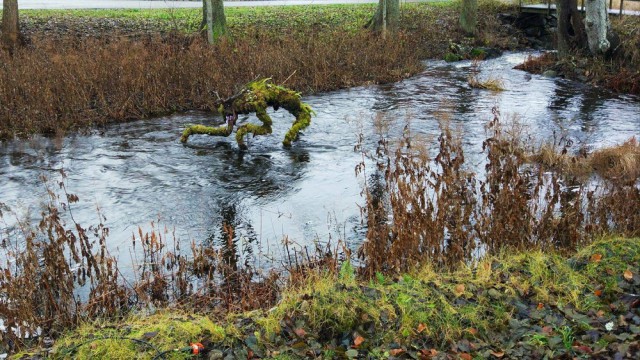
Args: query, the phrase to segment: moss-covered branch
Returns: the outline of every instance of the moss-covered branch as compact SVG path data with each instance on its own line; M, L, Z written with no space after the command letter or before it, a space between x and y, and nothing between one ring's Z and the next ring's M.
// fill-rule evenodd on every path
M276 110L282 107L290 113L295 116L295 121L285 136L282 144L286 147L290 147L292 142L296 140L300 131L309 126L311 122L311 116L315 114L309 105L302 102L300 93L272 83L271 79L267 78L248 83L241 92L220 102L219 112L227 118L227 124L220 127L211 127L200 125L191 125L184 130L180 141L185 143L192 134L203 134L215 136L229 136L233 130L238 114L246 114L255 113L263 125L251 124L245 124L238 127L236 135L236 140L241 148L245 148L244 136L251 132L254 136L272 134L272 120L267 113L267 108L272 107Z

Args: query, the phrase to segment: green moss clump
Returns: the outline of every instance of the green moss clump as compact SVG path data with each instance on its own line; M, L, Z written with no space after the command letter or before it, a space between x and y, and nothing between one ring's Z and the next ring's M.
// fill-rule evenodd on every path
M452 53L446 53L444 59L447 62L456 62L462 60L462 57L456 54Z
M229 136L233 130L233 128L226 125L218 127L212 127L201 125L189 125L183 132L180 141L185 144L191 135L198 134L203 134L213 136Z
M282 144L286 147L290 147L292 142L296 140L300 131L309 126L311 122L311 116L315 114L309 105L302 102L300 93L272 83L270 78L250 82L239 94L219 104L218 111L222 114L231 114L235 117L239 114L246 114L255 113L263 125L247 124L239 126L236 135L236 140L241 148L245 148L244 137L251 132L254 136L271 134L273 122L267 113L267 108L272 107L276 110L283 108L296 117L295 121L285 136ZM199 125L191 125L185 129L181 138L181 142L186 142L191 134L203 134L217 136L228 136L233 130L233 124L216 128Z
M159 313L149 316L131 316L120 322L119 326L105 326L99 323L87 323L56 342L52 359L72 358L85 359L150 359L164 351L188 347L190 342L200 342L205 339L219 342L225 338L224 328L214 324L208 317L172 311ZM191 358L189 352L171 352L170 359L186 359Z

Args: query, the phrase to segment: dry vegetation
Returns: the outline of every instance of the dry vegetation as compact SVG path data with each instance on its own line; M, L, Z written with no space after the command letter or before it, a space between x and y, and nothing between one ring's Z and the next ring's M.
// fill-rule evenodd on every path
M540 249L544 251L574 251L602 234L613 233L636 237L640 232L640 191L636 185L640 174L640 149L635 138L615 147L597 150L590 154L569 156L566 148L545 147L535 152L517 132L506 131L495 110L495 119L488 124L488 134L483 146L486 156L485 172L477 174L468 169L460 138L445 125L438 140L439 146L434 157L412 136L408 127L398 145L390 144L386 137L380 139L378 148L370 155L378 165L373 174L368 174L372 182L366 190L367 237L360 254L366 265L362 270L367 274L411 271L426 263L452 268L481 254L494 254L506 247L514 249ZM364 169L362 163L356 170L361 173Z
M619 37L620 43L615 46L611 55L595 57L582 51L576 51L566 60L558 60L555 53L547 53L535 58L531 57L516 68L535 73L541 73L549 69L555 70L560 74L569 78L576 78L603 86L614 91L622 93L640 94L640 30L640 16L627 16L619 17L610 17L613 29Z
M596 150L590 153L583 149L576 154L568 153L568 146L563 140L561 144L545 144L531 154L529 160L548 168L553 169L567 175L583 179L587 179L595 174L608 181L618 183L632 183L640 177L640 145L635 137L619 145Z
M303 93L317 92L371 83L393 82L416 73L423 67L420 60L429 57L442 57L451 41L459 41L463 36L457 32L456 10L453 5L407 5L403 12L402 29L385 39L362 28L374 7L317 7L307 11L305 7L289 7L278 10L265 9L232 13L229 19L232 37L213 46L207 45L199 35L190 33L199 19L197 12L187 13L178 12L165 21L146 18L116 18L95 19L84 13L77 16L53 15L49 18L32 14L25 24L28 36L28 45L12 54L0 53L0 139L27 136L32 133L63 134L69 131L192 109L211 110L215 91L223 97L231 95L241 86L258 77L267 77ZM478 42L492 41L505 46L513 43L511 35L502 33L494 16L485 15L482 24L483 31ZM490 15L497 5L490 3L480 11Z
M482 258L516 250L571 253L603 235L613 233L631 237L640 235L639 145L635 139L615 147L569 155L568 145L532 149L524 145L531 142L515 132L506 131L496 109L494 121L489 122L484 146L486 157L485 172L477 174L468 169L460 137L443 121L437 149L430 149L406 128L397 144L382 135L376 149L366 150L362 143L356 148L377 164L372 173L362 162L355 170L366 178L364 214L367 227L366 239L358 253L359 271L365 280L410 273L462 268ZM68 193L63 179L59 185L63 193L49 192L49 200L36 227L23 222L12 232L5 234L3 253L5 261L0 267L0 314L10 331L3 333L2 343L6 350L15 351L33 344L31 334L41 335L34 339L41 343L91 319L122 319L132 313L166 307L222 315L272 307L281 299L283 282L287 279L289 288L309 286L310 277L320 274L333 285L336 276L354 283L355 277L338 270L352 254L340 244L323 248L293 250L285 240L286 265L280 272L263 273L254 268L251 262L240 262L233 223L225 220L218 224L223 245L216 247L191 244L190 249L181 249L168 230L156 225L147 233L141 230L133 237L133 277L124 277L115 258L106 249L109 230L101 224L86 228L73 221L72 210L78 197ZM308 296L316 308L304 310L304 319L318 331L317 336L339 336L340 332L358 325L358 314L347 311L336 318L335 296L343 296L346 304L364 296L332 287L326 295L328 303L314 303L325 297ZM301 310L299 305L281 304L261 324L270 336L293 329L287 314ZM455 341L464 331L465 322L452 327L429 321L435 333L450 331L441 341ZM399 330L395 321L382 323L402 332L419 324L402 314L394 314L404 319ZM415 295L396 294L399 307ZM491 329L486 319L473 317L468 320ZM79 344L72 339L65 351L76 351ZM576 278L570 281L584 291L591 291ZM3 206L0 220L14 215ZM507 321L505 313L483 314ZM82 350L106 351L102 346ZM423 316L433 313L428 306ZM587 176L589 167L595 175Z

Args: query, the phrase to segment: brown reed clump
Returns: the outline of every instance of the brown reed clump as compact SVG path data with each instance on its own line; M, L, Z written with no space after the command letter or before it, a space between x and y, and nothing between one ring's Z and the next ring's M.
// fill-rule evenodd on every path
M557 58L555 53L547 52L539 56L535 56L529 55L523 63L516 66L513 68L537 74L540 74L546 70L550 69L556 64Z
M539 149L533 150L529 156L529 161L534 162L544 167L556 170L568 175L583 179L588 178L595 174L611 183L632 183L640 177L640 145L635 137L634 137L619 145L598 149L592 152L582 149L575 154L569 153L570 141L560 148L553 144L543 144Z
M366 203L363 209L368 228L367 238L359 253L365 264L362 270L369 277L378 272L398 272L409 271L426 262L449 268L483 254L496 254L505 249L539 249L557 251L571 251L608 232L636 237L640 232L640 189L636 186L640 175L637 165L638 143L634 138L619 146L599 150L590 155L579 155L567 161L566 148L546 147L543 152L533 155L519 132L510 131L500 121L500 113L494 109L495 118L487 125L488 134L483 146L486 156L484 171L479 174L467 170L461 140L444 124L435 157L428 157L413 140L410 130L405 131L399 146L393 148L383 136L373 158L377 165L374 174L366 174L364 162L358 165L356 173L365 174L368 183L364 193ZM576 176L577 171L588 167L602 176L597 178Z
M0 267L0 316L6 329L0 338L0 348L12 352L56 336L83 321L99 318L104 319L125 316L131 309L172 306L198 312L224 313L270 307L275 304L280 287L280 275L276 270L261 275L250 261L240 262L236 243L238 240L230 223L222 222L221 229L225 244L219 247L192 244L188 251L182 251L171 231L153 223L148 233L139 228L138 234L133 236L133 278L125 278L115 258L105 248L109 230L102 223L85 229L73 220L72 204L78 201L77 196L67 193L64 178L59 184L63 191L62 196L49 189L49 199L42 212L40 221L35 227L26 220L18 223L20 231L3 234L2 263ZM13 213L0 203L0 222Z
M58 40L35 38L30 46L19 50L12 56L0 52L0 120L0 139L37 133L58 134L68 131L111 122L119 122L190 109L212 110L216 92L224 97L233 94L236 88L260 76L273 78L276 83L287 81L286 86L304 92L342 88L359 84L395 81L422 68L412 38L400 32L384 40L365 31L346 33L326 31L314 36L291 35L281 37L258 33L231 41L227 40L211 46L198 37L177 35L163 37L149 36L134 40L124 38L88 39L65 38Z

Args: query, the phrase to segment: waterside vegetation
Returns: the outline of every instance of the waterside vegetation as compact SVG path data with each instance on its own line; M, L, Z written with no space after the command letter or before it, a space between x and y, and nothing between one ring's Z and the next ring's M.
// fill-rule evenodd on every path
M284 241L286 260L283 268L265 271L239 259L236 230L226 219L217 224L226 246L210 247L193 242L186 248L157 222L146 233L140 227L132 239L133 272L127 276L107 247L109 229L102 223L90 226L76 223L71 212L79 198L67 191L65 176L50 188L37 224L21 218L0 202L0 222L17 220L9 233L2 234L0 288L1 347L16 358L191 358L195 347L211 359L406 358L637 358L640 354L640 146L635 138L613 147L598 149L577 148L563 136L541 144L502 118L498 109L487 125L480 170L471 170L458 132L450 125L444 105L438 138L427 141L411 131L410 120L399 135L382 132L372 141L360 135L355 150L362 155L362 163L353 165L363 184L362 220L367 235L357 251L340 242L299 249ZM198 11L23 12L27 45L11 54L0 53L0 138L7 139L38 133L55 135L187 109L219 111L219 97L233 97L241 87L265 76L293 91L286 93L300 100L299 94L365 84L395 81L419 72L423 58L445 58L453 43L508 48L519 46L521 40L497 21L494 14L510 7L493 2L481 2L478 37L469 40L458 28L458 4L408 4L403 7L401 29L383 38L361 28L375 9L373 5L234 9L227 13L231 36L209 46L195 31L202 17ZM470 78L471 85L499 90L500 84Z
M146 315L131 315L119 321L86 322L57 341L48 354L52 358L154 359L165 358L177 359L189 358L189 341L204 344L208 358L334 359L363 359L412 358L416 359L479 358L633 358L640 354L640 327L637 320L638 299L633 296L640 290L640 239L608 238L598 241L569 257L539 251L491 256L451 271L440 271L426 265L401 276L386 276L380 273L370 280L358 280L352 266L346 261L339 271L314 270L308 273L305 280L287 289L275 307L216 319L181 311L162 310ZM19 354L25 357L38 356L39 351Z
M176 10L164 15L158 11L97 11L107 17L97 19L92 12L24 12L22 18L27 46L17 49L13 55L0 53L0 120L0 138L25 137L35 133L55 135L112 123L144 118L178 111L195 110L215 111L216 93L225 98L234 94L244 85L257 78L272 78L274 82L304 94L366 84L392 82L415 74L422 69L421 59L444 57L451 42L469 41L457 29L457 7L454 3L408 4L402 10L401 29L384 39L362 27L375 8L371 5L234 9L228 15L229 37L211 46L195 31L202 16L197 11ZM487 2L480 8L482 33L473 41L503 48L518 46L518 39L501 27L494 15L497 9L509 9L507 5Z

